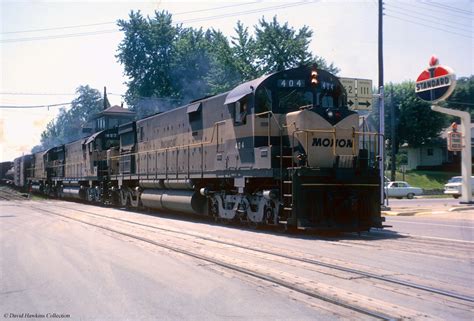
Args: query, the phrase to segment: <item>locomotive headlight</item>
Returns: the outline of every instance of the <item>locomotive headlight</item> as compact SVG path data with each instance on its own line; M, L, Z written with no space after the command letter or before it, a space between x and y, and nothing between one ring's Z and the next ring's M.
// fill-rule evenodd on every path
M333 111L329 110L327 113L327 116L330 118L334 117L334 115Z
M318 83L318 78L317 80L318 74L316 70L312 70L311 75L311 81L310 81L312 86L316 86Z

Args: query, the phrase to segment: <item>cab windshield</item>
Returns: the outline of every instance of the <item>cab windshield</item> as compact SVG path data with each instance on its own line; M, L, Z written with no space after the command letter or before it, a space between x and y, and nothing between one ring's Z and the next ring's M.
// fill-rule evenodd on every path
M278 98L278 105L279 109L283 109L296 110L303 106L313 106L313 93L309 90L305 90L298 88L299 89L285 90L279 90L277 94Z

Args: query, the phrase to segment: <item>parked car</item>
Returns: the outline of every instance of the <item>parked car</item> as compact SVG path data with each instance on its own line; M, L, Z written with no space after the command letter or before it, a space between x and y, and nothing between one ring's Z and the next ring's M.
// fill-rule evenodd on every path
M401 181L395 181L391 182L388 182L385 186L385 192L388 197L395 197L400 199L404 197L409 198L407 199L412 199L417 195L421 195L423 194L423 190L421 188L415 187L410 186L407 182Z
M455 176L448 180L447 184L444 185L444 194L448 195L452 195L455 199L459 198L462 194L462 176ZM471 176L471 185L473 196L474 194L474 176Z

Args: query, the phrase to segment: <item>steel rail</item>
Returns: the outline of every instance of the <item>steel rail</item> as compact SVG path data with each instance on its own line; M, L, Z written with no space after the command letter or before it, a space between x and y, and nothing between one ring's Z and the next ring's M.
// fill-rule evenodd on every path
M233 264L228 263L202 255L160 242L159 242L143 237L124 232L108 227L92 223L44 209L35 207L31 207L32 209L50 214L51 215L59 216L91 226L95 227L148 243L178 253L182 254L229 269L235 271L269 282L276 284L299 293L327 302L356 312L382 320L394 320L398 319L385 314L350 304L338 299L327 297L300 287L292 283L281 280L265 274L256 272L246 268Z
M386 282L413 288L424 291L469 302L474 302L474 298L470 296L458 294L452 292L418 284L372 273L345 267L312 259L300 258L261 249L257 249L227 241L217 240L213 238L202 236L187 232L182 232L146 224L136 222L124 219L112 217L105 215L98 214L87 211L56 205L56 207L61 207L67 209L85 213L91 215L97 216L141 226L147 227L172 233L190 236L204 240L218 243L260 253L271 255L287 259L329 268L370 278L380 280Z

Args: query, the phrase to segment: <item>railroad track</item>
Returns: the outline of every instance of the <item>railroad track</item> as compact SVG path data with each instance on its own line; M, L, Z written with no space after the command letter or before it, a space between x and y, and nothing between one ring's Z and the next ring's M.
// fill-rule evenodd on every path
M379 275L374 273L355 269L318 260L287 255L267 250L247 246L233 242L225 241L214 238L204 236L194 233L180 231L148 224L141 223L133 221L92 212L63 206L56 205L55 207L71 210L99 217L145 227L166 232L184 235L208 241L251 251L300 262L323 267L357 275L360 277L370 278L419 290L468 302L474 303L474 297L455 293L449 291L410 282L383 275Z
M365 308L355 304L350 303L338 298L322 295L316 291L309 290L303 286L251 269L238 265L187 250L180 247L171 245L169 242L161 242L145 237L126 232L100 224L93 223L49 210L43 208L31 207L36 210L52 215L58 216L114 233L147 243L162 248L219 266L230 270L238 272L251 277L278 285L282 287L310 297L321 300L346 309L360 313L360 314L382 320L394 320L399 318L371 309ZM106 216L88 212L89 215L106 218L111 218ZM120 221L133 224L134 222L117 219ZM137 225L147 226L146 225L135 222ZM86 211L77 210L85 213Z
M96 213L85 210L68 207L55 204L54 207L85 214L96 219L106 219L115 221L141 228L149 229L179 236L185 236L212 243L286 260L288 265L292 266L297 262L312 266L316 266L351 274L359 278L371 279L400 286L430 293L445 299L449 298L461 301L468 304L474 303L474 298L469 296L424 285L397 279L392 277L386 276L329 263L318 260L288 255L264 249L252 247L236 243L205 236L193 233L147 224L125 219ZM357 305L351 304L346 300L325 296L320 293L294 283L286 281L277 277L235 264L224 261L171 245L174 242L161 242L125 231L121 231L102 224L92 223L79 218L44 209L34 208L36 209L54 215L60 216L139 240L147 243L224 267L231 270L240 272L247 275L279 285L299 293L328 302L379 319L392 319L398 317L394 317L389 313L385 313Z
M26 194L19 193L19 192L15 190L10 187L6 186L0 186L0 200L5 200L9 201L14 200L23 200L27 199L28 195Z

